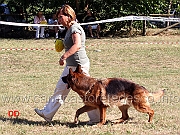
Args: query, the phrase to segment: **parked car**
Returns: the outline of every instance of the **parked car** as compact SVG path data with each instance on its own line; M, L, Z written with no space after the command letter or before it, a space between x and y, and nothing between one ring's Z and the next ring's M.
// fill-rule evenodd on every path
M163 21L149 21L149 22L151 26L152 27L165 28L167 26L167 22ZM170 12L171 15L170 18L176 18L180 17L180 13L179 13L174 9L173 8ZM177 22L170 22L169 25L172 25L176 23ZM175 28L180 28L180 25L176 25L178 26L172 27ZM158 15L157 13L156 15ZM160 17L159 15L158 17Z
M170 11L170 14L173 14L172 18L180 18L180 12L178 12L174 9ZM180 28L180 24L173 27L174 28ZM177 22L170 22L170 25L172 25L176 23Z
M149 21L149 22L151 26L151 27L164 28L166 27L166 23L163 21Z

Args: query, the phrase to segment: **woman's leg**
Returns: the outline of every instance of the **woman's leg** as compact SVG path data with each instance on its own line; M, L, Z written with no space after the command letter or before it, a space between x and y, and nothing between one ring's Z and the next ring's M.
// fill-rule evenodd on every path
M34 38L39 38L40 26L34 26L34 27L36 30L36 37Z
M93 37L92 28L92 26L90 25L88 25L88 29L91 37Z
M90 120L89 121L88 123L91 124L97 122L101 121L100 120L100 114L99 109L95 109L86 113L88 114ZM90 67L89 63L85 65L82 65L81 67L84 73L88 76L90 76L89 73L89 67Z
M99 23L97 26L97 38L100 38L99 33L100 35L100 31L101 29Z
M65 67L63 72L56 86L56 88L54 92L54 93L49 100L46 105L45 105L43 110L38 110L39 113L40 111L40 116L44 116L42 117L49 120L47 121L51 121L53 117L59 108L64 102L70 90L71 89L67 89L67 85L62 81L61 77L66 76L69 72L69 68L67 67ZM74 69L75 71L76 67L70 67Z
M43 38L44 38L44 35L45 27L41 27L41 32L40 37Z
M49 120L50 121L51 121L53 117L59 108L64 102L70 90L71 89L67 89L67 85L63 82L61 78L64 76L66 76L69 72L69 68L72 68L74 72L74 70L77 68L75 67L65 67L63 72L56 86L56 88L53 95L49 100L49 102L45 105L43 110L39 110L42 112L43 117ZM87 112L90 119L90 121L91 123L95 122L99 122L100 120L100 114L98 109L97 109ZM84 65L81 67L84 73L88 76L89 76L89 63L86 63L88 64Z

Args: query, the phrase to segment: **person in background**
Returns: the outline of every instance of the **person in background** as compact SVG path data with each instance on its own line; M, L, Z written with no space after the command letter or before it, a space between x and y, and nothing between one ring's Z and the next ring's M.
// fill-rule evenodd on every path
M45 119L46 121L51 122L55 114L58 110L60 106L64 103L67 96L70 91L71 90L67 88L67 84L66 84L62 81L62 77L67 75L68 73L69 75L69 70L71 67L74 71L78 65L81 65L81 67L84 73L88 76L89 76L90 61L86 53L86 49L85 44L86 38L85 33L83 29L80 25L80 24L76 22L76 15L74 10L68 5L64 5L63 7L59 9L56 15L58 19L58 22L68 29L67 30L65 37L63 41L65 51L60 58L59 61L60 66L63 66L66 62L66 64L58 82L55 89L54 93L42 110L36 108L35 111L38 115ZM87 123L90 124L101 121L100 120L100 113L98 109L96 109L88 112L88 117L89 115L90 121Z
M17 17L16 21L17 19L17 22L21 22L25 23L26 22L25 17L23 11L23 7L15 6L15 13Z
M61 34L65 29L64 27L58 26L50 26L49 29L50 30L55 32L55 38L58 39L59 35L58 37L59 30ZM58 25L58 21L56 17L56 14L53 14L51 19L48 19L48 24L51 25Z
M96 30L97 36L97 38L100 38L99 34L100 32L100 25L98 24L91 24L93 25L89 25L85 26L85 29L88 29L89 32L91 37L94 37L92 30ZM91 11L92 10L87 10L87 14L84 18L84 23L92 22L97 21L96 17L95 17Z
M43 24L47 23L47 21L45 17L41 11L40 10L34 18L34 24ZM44 31L45 31L45 27L41 26L34 26L34 27L36 30L36 37L34 38L39 39L39 36L41 38L45 38Z

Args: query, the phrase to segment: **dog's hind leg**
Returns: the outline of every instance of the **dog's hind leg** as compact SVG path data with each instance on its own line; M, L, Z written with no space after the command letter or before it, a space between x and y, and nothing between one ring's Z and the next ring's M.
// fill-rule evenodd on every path
M154 111L150 108L150 104L147 102L133 102L133 105L136 110L143 113L147 113L149 115L149 119L148 122L151 122L153 118L154 114Z
M147 113L149 115L149 119L148 122L151 122L153 118L154 114L154 112L150 107L149 96L149 92L143 87L138 87L134 92L132 103L135 109L140 112L145 113Z
M79 123L78 116L79 118L79 115L85 112L86 112L96 109L95 107L89 106L84 105L83 107L78 109L76 112L75 118L74 119L74 123L77 124Z
M118 107L122 113L122 117L119 119L111 121L114 123L122 123L123 122L129 118L128 111L128 110L130 106L128 105L122 105L124 106L120 106Z

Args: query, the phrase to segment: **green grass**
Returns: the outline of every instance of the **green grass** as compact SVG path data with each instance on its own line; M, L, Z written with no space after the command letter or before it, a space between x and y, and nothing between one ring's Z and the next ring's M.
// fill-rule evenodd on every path
M39 134L45 135L54 134L62 135L66 134L68 135L75 134L80 135L84 134L105 135L110 135L123 134L132 135L136 134L141 135L145 134L152 135L156 135L171 134L176 135L180 134L180 116L179 114L180 100L180 45L180 40L179 36L147 36L149 37L126 38L113 38L91 39L87 39L87 53L91 62L90 75L97 78L114 77L122 77L133 81L142 85L152 92L162 89L166 89L166 95L158 102L151 105L155 112L155 115L152 123L147 122L148 118L147 114L137 112L134 108L130 108L129 111L130 119L126 123L111 125L110 122L101 127L91 126L86 125L85 123L88 119L87 114L82 114L80 117L81 124L74 126L73 121L76 110L84 104L75 92L71 91L67 98L66 103L60 107L53 120L54 127L49 125L41 118L34 113L34 107L43 108L43 107L53 93L56 84L63 69L64 68L58 65L58 61L62 53L58 53L52 50L46 51L41 50L31 51L7 51L0 50L0 88L0 134L22 135L26 134L30 135ZM26 40L0 39L0 48L54 48L54 39L34 40ZM120 111L116 108L109 108L107 112L107 120L109 121L121 117ZM19 110L21 115L17 118L8 118L8 110Z

